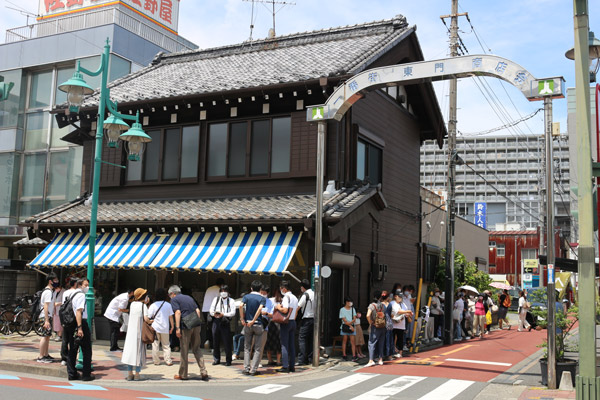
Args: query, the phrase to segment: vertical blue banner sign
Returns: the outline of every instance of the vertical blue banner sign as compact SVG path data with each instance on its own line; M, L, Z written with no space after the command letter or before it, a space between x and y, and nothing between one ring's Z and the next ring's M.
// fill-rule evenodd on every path
M485 202L476 202L474 205L475 209L475 213L474 222L476 225L481 227L485 229L487 229L487 206Z

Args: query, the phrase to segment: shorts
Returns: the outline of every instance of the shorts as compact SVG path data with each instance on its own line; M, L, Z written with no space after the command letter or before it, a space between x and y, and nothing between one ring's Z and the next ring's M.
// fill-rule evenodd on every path
M503 307L499 307L498 315L498 319L506 319L507 311L508 313L508 308Z
M41 336L44 337L51 337L53 333L53 328L52 330L53 324L53 318L51 317L49 318L50 328L48 329L42 328L42 331ZM41 323L43 326L44 318L40 318L41 322Z
M343 332L341 328L340 329L340 335L343 336L355 336L356 334L356 330L352 332L346 333L348 332Z

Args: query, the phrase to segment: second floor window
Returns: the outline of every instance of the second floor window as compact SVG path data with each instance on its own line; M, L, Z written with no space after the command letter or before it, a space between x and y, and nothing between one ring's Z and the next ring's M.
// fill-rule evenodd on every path
M196 182L198 175L198 162L200 138L200 132L198 124L193 126L188 126L151 130L146 132L153 140L147 144L139 162L128 162L127 177L127 182Z
M287 174L290 170L291 117L226 123L217 123L209 125L208 138L207 171L207 177L211 178L226 177L239 177L272 176L276 174Z
M356 174L356 179L361 180L365 180L372 184L377 184L382 182L382 149L368 142L359 139L357 145Z
M497 245L497 251L496 255L499 257L504 257L505 255L505 246L503 245Z

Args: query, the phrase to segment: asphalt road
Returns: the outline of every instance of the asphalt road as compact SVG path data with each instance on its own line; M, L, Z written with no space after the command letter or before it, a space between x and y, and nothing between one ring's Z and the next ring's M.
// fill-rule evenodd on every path
M474 381L367 373L325 371L324 376L314 379L291 378L285 379L270 379L258 378L254 381L238 384L229 382L225 383L196 381L180 382L136 382L111 385L107 384L96 385L11 375L0 376L1 398L15 400L29 400L33 398L47 400L56 399L66 400L91 398L116 400L132 399L219 400L242 398L249 400L263 400L267 394L270 398L285 398L339 400L380 400L401 398L406 399L430 400L459 398L463 400L474 399L488 383Z

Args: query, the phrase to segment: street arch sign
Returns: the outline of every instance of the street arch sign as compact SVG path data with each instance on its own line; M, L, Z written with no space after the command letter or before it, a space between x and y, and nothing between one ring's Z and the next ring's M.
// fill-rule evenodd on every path
M339 121L351 106L367 92L378 88L400 84L413 84L474 76L486 76L498 78L506 81L518 88L525 97L531 101L543 100L545 98L564 98L564 79L560 77L537 79L529 72L519 65L507 59L491 55L470 55L436 60L402 64L366 70L348 79L343 85L339 86L329 98L325 104L307 107L307 121L316 121L334 119Z

